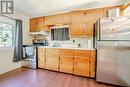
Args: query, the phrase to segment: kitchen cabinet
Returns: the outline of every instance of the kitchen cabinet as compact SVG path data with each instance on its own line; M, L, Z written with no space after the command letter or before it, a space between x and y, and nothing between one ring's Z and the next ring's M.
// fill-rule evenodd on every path
M45 26L45 17L38 17L36 18L31 18L30 21L30 32L37 32L47 30L49 29Z
M37 30L37 19L35 18L31 18L30 21L30 32L36 32Z
M50 48L38 48L38 67L41 68L57 71L73 74L83 76L90 77L94 78L95 76L95 65L96 55L96 51L94 50L78 50L66 49Z
M38 17L37 20L37 27L38 31L41 31L46 30L45 25L45 18L43 17Z
M94 25L98 20L99 18L104 17L104 13L103 9L97 9L95 10L87 10L85 13L85 36L89 37L93 37L94 31Z
M38 48L38 68L45 68L45 60L46 62L45 57L45 48Z
M73 72L73 50L62 49L61 51L60 49L60 55L59 53L60 57L60 70L61 72L70 73L72 74Z
M85 76L89 77L90 75L90 58L86 57L74 57L74 74L77 75Z
M69 73L73 73L73 56L60 56L60 71L63 72Z
M69 35L71 37L79 37L77 36L81 37L79 36L84 36L85 32L85 16L84 12L80 11L74 11L76 12L71 12L70 15L70 20L71 20L70 24Z
M70 14L68 13L62 13L64 14L59 14L47 16L45 18L45 25L51 25L64 24L65 25L70 23Z
M95 51L91 51L87 50L88 51L80 50L81 51L75 50L74 53L74 74L77 75L85 76L90 77L94 77L95 75Z
M59 69L59 58L58 49L54 48L46 48L46 68L45 66L46 69L58 71Z

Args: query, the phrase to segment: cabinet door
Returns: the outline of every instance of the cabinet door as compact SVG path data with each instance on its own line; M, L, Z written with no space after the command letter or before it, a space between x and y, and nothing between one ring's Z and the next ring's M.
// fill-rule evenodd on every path
M41 68L45 68L45 54L43 53L38 53L38 67Z
M50 25L63 24L69 24L70 22L70 17L69 13L65 13L63 14L59 14L48 16L45 17L45 25Z
M40 31L47 30L45 26L45 18L44 17L41 17L37 18L37 30Z
M31 18L30 21L30 32L36 32L37 30L37 19L35 18Z
M90 68L90 73L92 74L89 76L94 78L95 76L95 69L96 63L95 65L96 61L96 51L92 51L91 53L91 57Z
M69 13L65 13L63 14L58 14L53 16L54 20L53 18L54 21L54 24L69 24L70 22L70 17Z
M70 15L70 19L71 19L69 33L70 37L80 36L84 36L85 32L85 19L84 21L85 17L84 12L79 12L81 11L77 12L71 12Z
M74 57L74 74L77 75L85 76L89 77L90 75L90 58L86 57Z
M59 60L58 49L52 48L46 48L46 69L54 70L58 71L59 67Z
M53 21L54 17L55 16L50 15L52 16L46 16L45 19L45 24L46 26L50 25L54 25L54 19Z
M48 69L58 71L59 65L59 57L55 56L57 57L53 56L46 56L46 69Z
M97 10L93 10L87 11L87 13L85 15L85 22L86 26L85 35L89 37L93 37L94 29L94 25L99 19L100 18L104 16L103 9L99 9Z
M45 49L43 48L38 48L38 67L41 68L45 68Z
M73 56L60 56L60 71L63 72L69 73L73 73Z

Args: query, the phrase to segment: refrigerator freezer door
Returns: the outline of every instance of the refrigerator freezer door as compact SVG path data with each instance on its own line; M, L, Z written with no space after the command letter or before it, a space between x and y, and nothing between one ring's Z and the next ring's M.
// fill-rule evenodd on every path
M99 30L99 34L100 40L130 40L130 17L127 16L127 17L120 16L122 17L108 18L104 18L100 19L100 24L99 22L100 25Z
M106 41L102 42L101 41L97 43L98 45L97 50L98 48L97 53L97 65L96 80L100 82L103 82L113 84L125 86L130 86L130 42L116 42L112 41L110 42Z

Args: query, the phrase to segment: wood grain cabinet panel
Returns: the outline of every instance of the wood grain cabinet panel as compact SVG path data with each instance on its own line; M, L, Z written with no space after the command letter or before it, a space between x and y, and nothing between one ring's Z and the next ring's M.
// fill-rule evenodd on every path
M52 48L46 48L46 69L48 69L58 71L59 69L59 60L58 49Z
M84 24L85 20L84 21L85 17L84 12L78 11L75 12L71 12L70 15L71 22L70 23L69 36L71 37L84 36L85 32L85 22Z
M36 32L37 30L37 19L35 18L31 18L30 21L30 32Z
M38 31L48 30L47 29L45 26L45 17L38 17L37 20L37 27Z
M43 48L38 48L38 68L45 68L45 60L46 62L45 57L45 49Z
M48 29L45 25L45 17L39 17L35 18L31 18L30 21L30 32L37 32L45 30L49 30Z
M74 54L74 50L62 49L59 50L59 55L62 56L60 55L65 56L73 56Z
M90 64L90 68L91 74L90 72L90 77L94 78L95 76L95 71L96 63L95 65L96 61L96 51L91 51L91 58L90 62L91 60Z
M94 78L95 76L95 65L96 51L88 50L75 50L74 53L74 74L77 75L85 76Z
M50 25L63 24L69 24L70 22L70 14L68 13L62 13L64 14L59 14L47 16L45 18L45 25Z
M60 52L59 56L60 54L60 71L62 72L69 73L73 74L73 55L74 53L73 52L75 51L66 49L61 49Z
M77 75L85 76L89 77L90 75L90 58L86 57L74 57L74 74Z
M89 37L93 37L94 31L94 24L100 19L98 18L104 17L104 13L103 9L97 9L95 10L90 10L86 11L85 16L85 24L86 28L84 29L86 29L85 34L85 36Z
M74 56L78 56L85 57L91 57L91 50L75 50L74 52Z
M60 71L62 72L71 73L72 75L73 71L73 56L60 56Z

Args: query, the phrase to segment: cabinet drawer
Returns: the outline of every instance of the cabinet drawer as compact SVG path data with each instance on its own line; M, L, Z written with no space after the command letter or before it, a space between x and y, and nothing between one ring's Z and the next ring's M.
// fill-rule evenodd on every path
M53 57L59 56L58 49L54 48L46 48L46 56L53 56L51 57L55 56Z
M90 51L86 50L88 51L84 50L79 50L81 51L77 50L75 51L74 52L74 56L87 57L91 57L91 51Z
M45 48L38 48L38 52L46 53L45 52Z
M72 50L64 49L60 49L60 55L65 56L73 56L74 51Z

